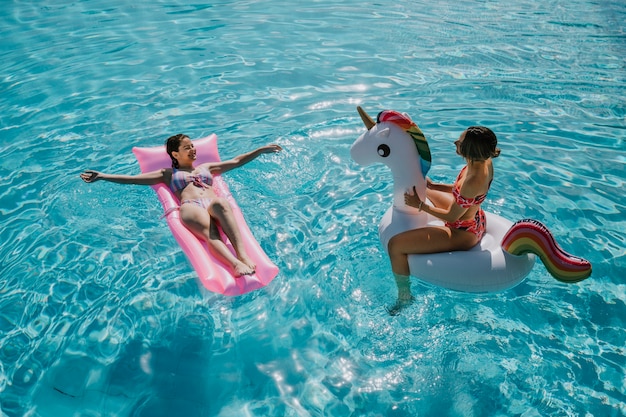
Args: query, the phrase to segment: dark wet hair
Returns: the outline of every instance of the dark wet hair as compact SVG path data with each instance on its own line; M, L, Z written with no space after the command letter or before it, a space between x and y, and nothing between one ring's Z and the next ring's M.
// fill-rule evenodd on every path
M172 152L178 152L181 142L184 138L188 138L188 136L184 134L177 134L170 137L166 140L166 150L172 161L172 168L178 168L179 164L177 160L173 157Z
M494 158L499 156L500 150L497 146L497 138L494 132L488 128L483 126L472 126L466 129L464 139L461 143L460 148L460 154L467 159L476 161L485 160L489 158Z

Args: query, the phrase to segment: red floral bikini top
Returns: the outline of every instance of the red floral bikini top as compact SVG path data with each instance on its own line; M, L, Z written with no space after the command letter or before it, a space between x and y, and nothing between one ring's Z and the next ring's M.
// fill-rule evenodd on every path
M460 191L459 182L464 172L467 168L467 164L460 172L454 184L452 193L455 200L457 204L463 208L468 208L474 205L478 205L482 203L485 199L487 195L487 192L479 196L472 198L468 198L461 196ZM491 184L491 180L489 186L489 188Z

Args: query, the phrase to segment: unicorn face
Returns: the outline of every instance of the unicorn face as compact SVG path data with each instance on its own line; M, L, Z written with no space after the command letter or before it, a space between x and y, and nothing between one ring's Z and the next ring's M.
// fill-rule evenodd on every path
M394 111L384 111L379 114L375 123L362 108L358 107L359 114L368 130L353 143L350 152L352 159L360 165L370 165L374 163L383 163L391 170L394 184L393 201L393 209L412 214L419 214L418 210L405 204L404 199L404 192L410 192L415 188L422 201L426 200L426 185L425 176L430 166L431 156L427 142L422 132L408 116ZM426 215L423 217L421 225L425 224Z
M376 163L383 163L391 169L395 176L403 176L403 172L408 176L414 176L417 169L424 177L430 165L430 151L424 135L408 116L392 111L380 112L377 124L359 107L357 108L368 130L353 143L350 152L352 159L360 165L370 165Z
M396 165L399 167L403 164L398 160L407 156L415 161L417 158L417 148L404 136L409 136L399 128L390 123L383 123L375 125L370 129L361 135L353 144L350 150L350 154L353 160L359 164L367 166L376 163L381 163L386 165L393 170Z

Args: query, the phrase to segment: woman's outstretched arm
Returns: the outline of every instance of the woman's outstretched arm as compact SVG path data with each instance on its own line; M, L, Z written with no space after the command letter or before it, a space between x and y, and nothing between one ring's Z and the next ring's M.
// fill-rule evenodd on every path
M220 174L242 166L255 159L262 154L269 153L276 153L281 151L282 149L279 145L271 144L259 148L253 151L239 155L231 159L215 163L210 163L206 164L212 173Z
M92 170L86 170L80 174L81 179L88 183L92 183L101 180L115 183L124 184L147 185L154 185L159 183L166 182L166 177L169 173L169 169L162 169L160 170L154 171L137 175L127 175L107 174Z

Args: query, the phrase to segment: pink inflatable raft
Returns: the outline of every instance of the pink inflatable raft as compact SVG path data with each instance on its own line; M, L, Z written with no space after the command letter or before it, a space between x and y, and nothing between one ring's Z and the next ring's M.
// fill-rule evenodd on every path
M256 274L234 277L232 269L209 251L206 242L198 238L184 226L180 219L179 208L180 202L165 184L158 184L153 186L162 205L168 225L173 235L190 261L204 287L210 291L229 296L240 295L263 287L273 280L278 272L278 268L267 256L253 236L245 220L239 207L231 194L227 185L220 175L215 175L213 182L213 187L217 195L227 199L232 207L249 255L256 262ZM146 148L142 147L134 147L133 152L139 163L142 172L148 172L171 166L171 160L164 146ZM197 163L220 161L217 145L217 136L213 134L207 137L193 141L197 151ZM222 238L234 253L232 246L220 229Z

